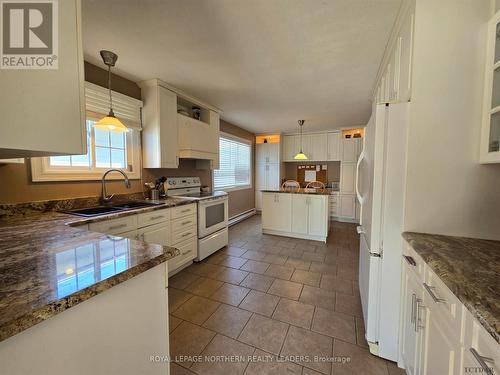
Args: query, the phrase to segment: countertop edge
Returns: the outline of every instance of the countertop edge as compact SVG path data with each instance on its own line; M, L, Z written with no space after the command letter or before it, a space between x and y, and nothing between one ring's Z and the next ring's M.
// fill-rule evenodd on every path
M496 342L500 344L500 335L497 331L496 327L489 322L484 316L481 311L477 309L476 305L471 301L464 298L463 294L457 293L455 289L455 285L447 278L445 274L435 267L432 264L422 253L423 250L414 237L415 235L424 236L437 236L459 238L459 237L448 236L425 233L411 232L403 232L402 236L407 243L422 257L422 259L426 264L439 278L453 294L467 309L472 315L483 327ZM477 301L482 299L476 295ZM480 240L484 242L488 240Z
M94 284L86 288L73 293L58 300L45 305L26 314L9 321L0 326L0 342L5 340L71 308L107 290L159 265L179 255L180 251L175 248L167 246L163 246L165 252L149 260Z

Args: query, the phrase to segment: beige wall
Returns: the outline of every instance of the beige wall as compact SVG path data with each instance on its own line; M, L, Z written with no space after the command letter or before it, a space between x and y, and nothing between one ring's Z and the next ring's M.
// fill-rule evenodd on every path
M253 148L252 155L253 159L252 164L252 175L253 179L251 188L247 189L232 191L228 192L229 196L229 217L233 217L244 212L255 208L255 142L255 135L245 130L223 120L220 120L220 131L246 139L252 142Z
M405 230L494 239L500 240L500 165L482 165L478 163L481 124L486 40L486 25L492 11L487 1L419 0L416 7L412 97L409 134L405 226Z

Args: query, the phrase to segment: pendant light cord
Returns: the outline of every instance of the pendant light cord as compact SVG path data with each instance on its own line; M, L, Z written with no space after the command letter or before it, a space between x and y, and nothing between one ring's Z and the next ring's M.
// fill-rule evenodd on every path
M110 113L113 117L114 116L113 107L112 97L111 86L111 67L112 66L108 65L108 87L109 91L110 109Z

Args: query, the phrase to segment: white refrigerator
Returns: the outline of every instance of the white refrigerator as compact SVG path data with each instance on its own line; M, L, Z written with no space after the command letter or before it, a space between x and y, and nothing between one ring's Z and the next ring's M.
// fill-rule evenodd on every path
M398 348L401 272L401 262L403 243L401 234L403 230L408 116L410 103L378 104L365 129L364 148L357 162L357 197L361 207L360 223L358 230L360 242L359 283L367 340L372 354L394 361L398 361Z

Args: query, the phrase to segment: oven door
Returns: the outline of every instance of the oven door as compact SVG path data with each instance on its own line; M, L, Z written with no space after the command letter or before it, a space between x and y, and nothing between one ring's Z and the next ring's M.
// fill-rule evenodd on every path
M199 239L227 227L228 223L228 197L211 200L203 200L199 201L198 218L198 229Z

